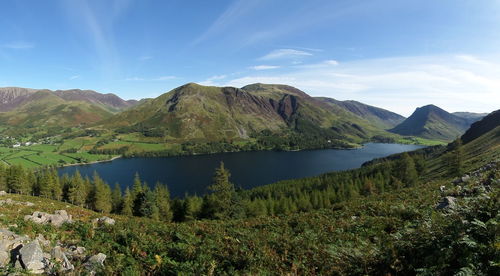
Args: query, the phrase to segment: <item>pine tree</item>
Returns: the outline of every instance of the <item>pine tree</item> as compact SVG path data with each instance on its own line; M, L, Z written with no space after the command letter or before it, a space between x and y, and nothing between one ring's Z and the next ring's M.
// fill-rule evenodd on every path
M156 205L158 208L160 220L168 222L172 220L172 216L173 216L170 204L170 194L168 189L167 186L162 184L158 182L155 187L155 191Z
M63 191L61 183L58 175L56 170L55 169L51 169L49 173L49 177L51 180L51 184L50 188L51 198L56 200L60 200L62 199Z
M109 186L99 177L97 173L94 173L93 180L93 189L92 193L93 197L93 210L100 212L106 212L106 213L110 212L112 207L111 200L111 190Z
M0 191L5 191L8 189L7 184L6 177L7 179L7 168L3 163L0 163Z
M418 174L413 160L409 155L409 154L405 152L402 156L401 160L399 162L399 173L401 182L406 186L404 187L412 187L416 185L418 181Z
M120 213L121 212L122 204L122 194L120 186L118 183L115 183L115 185L112 192L112 212L116 213Z
M123 198L123 202L121 212L121 214L129 216L132 216L133 214L132 207L133 209L133 199L129 188L127 187L124 194Z
M450 158L450 166L449 164L450 174L453 176L462 176L464 172L463 163L463 156L462 141L459 137L453 142L452 146L452 150Z
M219 167L215 171L212 185L207 188L212 192L211 199L213 204L214 210L213 216L217 218L225 218L229 217L232 212L232 208L234 207L234 203L235 189L233 184L229 180L230 176L230 172L224 167L224 163L222 161Z

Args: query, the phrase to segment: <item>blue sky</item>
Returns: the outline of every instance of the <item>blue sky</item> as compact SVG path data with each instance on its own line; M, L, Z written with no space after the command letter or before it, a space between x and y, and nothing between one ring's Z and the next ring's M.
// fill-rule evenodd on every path
M284 0L189 1L133 0L67 0L28 1L24 0L2 0L0 4L0 86L13 86L55 89L81 88L114 93L126 99L157 96L187 82L195 82L208 85L227 85L240 87L253 82L282 83L295 86L314 96L327 96L342 100L353 99L408 115L418 106L433 103L449 111L489 112L500 107L500 1L423 0L417 1L385 0L312 0L308 1Z

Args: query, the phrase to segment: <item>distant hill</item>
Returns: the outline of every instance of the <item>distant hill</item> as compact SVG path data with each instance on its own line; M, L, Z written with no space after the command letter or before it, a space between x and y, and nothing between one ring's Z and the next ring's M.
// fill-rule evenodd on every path
M371 122L377 126L381 128L386 129L392 128L404 121L405 117L393 112L380 108L368 105L355 101L350 100L346 101L339 101L331 98L321 97L316 97L321 101L331 105L336 105L343 108L348 111L357 115L362 118Z
M197 140L215 140L239 138L245 139L264 130L268 130L275 133L293 132L312 133L319 131L326 131L341 139L365 139L384 131L367 121L344 109L339 107L334 108L330 105L310 96L298 89L287 85L257 84L248 85L242 88L205 86L190 83L179 87L154 99L145 101L135 107L126 110L104 121L102 126L108 128L118 128L122 127L156 129L165 134L167 139Z
M494 129L500 126L500 109L489 114L480 120L472 124L471 126L464 134L461 138L464 143L468 143L473 140Z
M126 101L111 93L103 94L90 90L81 90L77 89L69 90L59 90L53 91L45 89L35 89L15 87L4 87L0 89L0 112L8 112L25 104L34 99L32 95L38 92L42 91L47 93L56 95L66 101L73 102L86 102L92 104L98 105L107 110L114 113L136 105L139 102L134 100Z
M111 112L98 105L89 103L84 101L67 101L49 91L41 90L28 95L24 95L15 99L8 106L8 112L0 112L0 124L5 125L24 128L29 128L49 126L61 126L65 127L93 123L112 116Z
M487 113L481 113L463 112L453 112L452 114L459 117L463 118L469 121L470 125L471 124L481 119L487 115L489 114Z
M449 113L439 107L432 105L426 105L415 110L413 114L400 124L390 130L392 132L402 135L410 135L417 136L429 139L433 139L450 141L463 134L467 130L471 123L471 119L466 119Z

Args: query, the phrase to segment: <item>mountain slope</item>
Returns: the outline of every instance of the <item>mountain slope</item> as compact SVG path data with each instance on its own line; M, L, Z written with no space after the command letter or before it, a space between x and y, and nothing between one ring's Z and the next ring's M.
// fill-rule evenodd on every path
M428 105L416 109L413 114L400 124L390 130L392 132L402 135L413 135L429 139L448 140L452 140L464 133L465 131L470 125L469 120L453 115L438 107L433 105Z
M393 112L380 108L368 105L355 101L350 100L346 101L339 101L331 98L321 97L316 97L321 101L331 105L335 105L343 108L348 111L353 113L362 118L371 122L375 125L383 129L387 129L392 128L404 121L405 117Z
M138 102L134 100L126 101L115 95L110 93L106 94L102 94L91 90L81 90L77 89L69 90L61 90L53 91L46 89L35 89L15 87L5 87L0 89L0 112L7 112L19 107L34 99L29 97L38 92L43 91L57 96L69 102L86 102L90 104L98 105L107 110L114 113L136 105Z
M112 113L99 106L85 102L79 102L75 101L68 102L49 91L45 90L41 90L22 97L18 97L10 103L15 102L17 106L9 111L0 113L0 124L18 127L32 127L55 126L75 126L81 124L93 123L104 119L110 117Z
M485 117L489 113L481 113L463 112L454 112L450 114L452 114L454 115L465 119L471 124Z
M340 108L334 110L328 105L293 87L282 85L255 84L246 86L240 89L232 87L210 87L189 83L119 114L103 122L102 127L138 129L143 128L160 130L168 139L199 140L215 140L239 138L245 139L264 130L268 130L274 133L327 131L331 137L341 139L365 139L381 131L360 118Z
M472 124L471 126L464 134L461 138L465 144L496 128L500 125L500 109L489 114L480 120Z

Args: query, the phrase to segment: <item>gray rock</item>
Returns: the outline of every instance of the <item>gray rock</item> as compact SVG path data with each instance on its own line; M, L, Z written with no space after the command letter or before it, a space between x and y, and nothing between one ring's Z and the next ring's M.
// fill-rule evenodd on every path
M470 176L466 174L466 176L465 174L462 178L461 176L461 182L468 182L470 180Z
M65 210L59 210L54 213L55 214L50 214L42 212L35 211L32 215L28 215L24 217L25 222L26 221L31 221L38 224L45 224L49 223L59 228L62 224L67 223L72 223L72 218L70 214L69 216Z
M92 222L95 224L102 225L113 225L115 224L115 220L106 216L102 216L104 217L94 219Z
M53 248L51 254L52 258L56 260L61 266L61 270L63 271L67 271L75 269L73 268L75 267L71 264L63 250L60 246L57 246Z
M1 250L0 253L0 267L3 267L9 263L10 259L10 254L6 251Z
M104 262L107 256L106 255L102 253L98 253L97 255L94 255L89 258L84 264L84 267L88 270L92 271L96 269L102 268L104 266Z
M43 252L38 241L36 240L24 246L19 250L21 263L25 269L30 271L32 273L36 274L40 274L44 272L45 265Z
M8 194L4 191L0 191L0 196L3 196Z
M438 210L456 209L456 198L454 197L448 196L442 198L435 208Z

